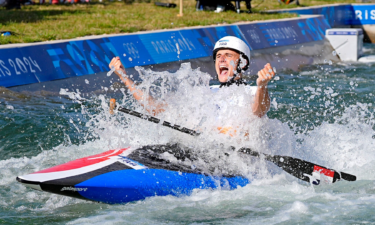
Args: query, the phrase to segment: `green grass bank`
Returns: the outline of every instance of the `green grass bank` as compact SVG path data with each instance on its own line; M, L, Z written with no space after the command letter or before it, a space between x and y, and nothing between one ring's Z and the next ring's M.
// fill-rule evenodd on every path
M0 31L12 31L18 35L6 36L0 37L0 45L15 43L29 43L45 41L70 39L92 35L130 33L141 31L146 31L187 27L194 26L202 26L220 24L230 24L245 21L255 21L295 17L298 15L292 14L272 14L262 13L262 11L273 9L280 9L298 7L294 4L287 5L279 3L277 0L252 0L253 14L248 14L244 13L238 14L232 11L217 13L209 11L195 11L195 0L184 0L183 16L178 18L179 7L173 8L167 8L155 6L153 0L149 3L135 2L131 4L126 4L122 1L106 2L100 2L94 1L90 3L66 4L53 5L49 4L23 6L21 10L6 10L0 7ZM300 0L300 7L318 5L338 3L353 3L354 0L347 1L333 0ZM246 9L244 3L240 9ZM169 1L177 3L180 1Z

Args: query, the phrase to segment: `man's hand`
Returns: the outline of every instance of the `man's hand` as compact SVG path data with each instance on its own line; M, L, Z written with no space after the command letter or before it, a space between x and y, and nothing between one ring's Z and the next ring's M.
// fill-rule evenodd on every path
M275 76L275 72L272 68L270 64L271 63L267 63L264 67L263 69L258 72L257 85L259 87L263 87L267 86L268 82Z
M110 70L113 66L115 70L115 72L121 79L121 74L117 71L121 71L124 74L126 74L126 72L124 67L119 57L114 57L111 61L109 65Z

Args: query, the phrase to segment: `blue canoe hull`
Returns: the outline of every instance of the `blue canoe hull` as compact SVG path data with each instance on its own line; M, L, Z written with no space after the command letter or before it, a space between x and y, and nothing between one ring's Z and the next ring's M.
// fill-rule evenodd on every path
M170 195L177 196L190 195L194 189L215 189L219 188L234 189L240 186L244 186L248 184L249 180L242 177L222 178L214 177L198 174L177 172L160 169L147 169L143 170L121 170L100 175L76 185L76 187L83 188L87 188L86 191L79 191L80 195L89 200L103 202L112 204L117 203L123 203L145 199L145 198L155 196L165 196Z
M83 158L31 174L17 177L17 180L26 186L43 191L87 200L112 204L126 203L141 200L154 196L165 196L169 195L178 196L183 196L190 195L194 189L216 189L221 188L229 190L245 186L251 182L246 178L241 176L225 176L217 177L208 175L201 172L183 171L187 168L172 166L173 170L164 168L169 168L167 163L163 162L160 166L155 166L155 163L151 164L143 160L144 164L129 157L128 149L113 150L100 154Z

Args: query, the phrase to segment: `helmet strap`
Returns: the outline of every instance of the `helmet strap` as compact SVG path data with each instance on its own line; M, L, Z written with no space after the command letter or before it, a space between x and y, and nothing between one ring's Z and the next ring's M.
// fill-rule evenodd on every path
M238 76L236 75L239 74L241 74L242 70L241 65L240 67L241 63L241 59L238 59L238 61L236 71L237 73L234 74L234 75L229 81L225 82L219 82L221 83L220 88L223 87L228 87L232 85L232 84L236 84L238 86L243 84L246 85L248 84L242 80L244 79L241 78L236 80L234 79Z
M228 87L234 84L236 84L238 86L243 85L247 85L247 84L242 78L235 80L236 76L236 75L232 77L229 81L225 82L221 82L221 84L219 88L226 87Z
M236 68L237 72L237 73L241 73L242 69L240 65L241 65L241 59L238 59L237 70ZM234 75L234 77L235 77L235 76Z

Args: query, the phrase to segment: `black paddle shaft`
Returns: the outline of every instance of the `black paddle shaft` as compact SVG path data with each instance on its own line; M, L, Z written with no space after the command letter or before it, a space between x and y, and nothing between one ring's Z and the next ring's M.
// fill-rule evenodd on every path
M291 156L270 155L254 151L249 148L241 148L238 152L250 155L255 157L259 157L263 155L265 160L272 162L290 174L300 179L305 181L310 182L310 175L311 177L315 166L325 169L327 168L307 161L296 158L290 157ZM173 125L165 120L161 123L161 120L155 117L150 116L131 110L125 108L119 107L117 110L125 113L148 121L168 127L193 136L197 136L201 134L190 129L177 125ZM331 169L327 169L334 172L333 183L338 180L343 179L349 181L356 181L356 176L342 172L337 172Z
M160 125L161 120L155 117L149 116L135 111L120 107L119 106L118 111L120 111L136 117L152 122ZM164 121L161 124L162 125L184 133L189 134L193 136L197 136L201 134L193 130L177 125L173 125L170 123L166 121Z

